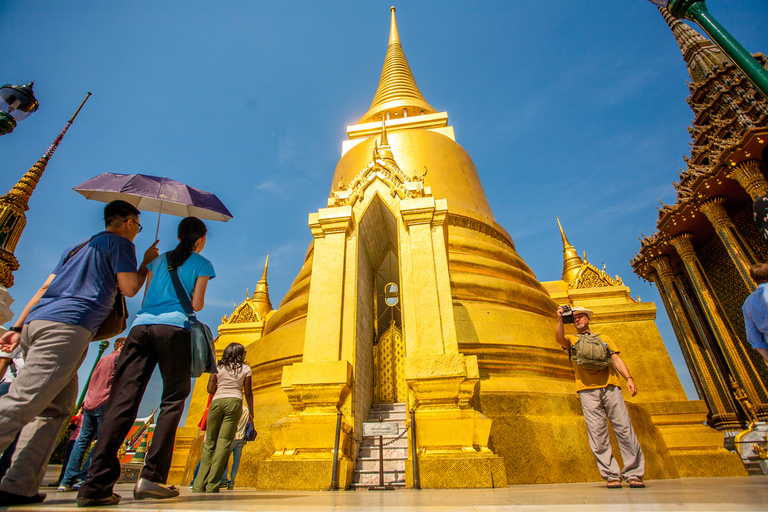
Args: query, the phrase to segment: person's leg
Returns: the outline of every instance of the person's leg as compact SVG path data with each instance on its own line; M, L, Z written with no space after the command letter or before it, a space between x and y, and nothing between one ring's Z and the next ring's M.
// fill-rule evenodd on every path
M230 453L232 442L236 433L237 427L242 411L242 400L234 398L226 398L221 400L224 412L222 423L218 433L212 462L210 472L207 479L206 492L218 492L220 487L221 479L223 473Z
M229 462L230 458L231 460L232 450L234 450L234 442L233 442L229 457L228 456L226 467L225 465L224 471L221 478L220 484L223 488L223 486L227 486L229 483L228 478L229 466L230 466Z
M197 492L205 492L218 436L224 415L224 411L222 405L223 399L216 399L211 402L208 415L206 427L206 437L203 446L198 473L194 480L193 486L193 490Z
M622 475L625 480L635 479L642 480L644 475L644 457L638 440L634 432L622 393L620 388L615 386L607 386L604 403L609 420L620 449L624 465Z
M170 470L177 427L183 414L185 402L191 390L191 355L189 331L178 327L163 325L150 326L157 356L158 365L163 381L163 391L159 415L155 426L152 443L148 451L141 477L155 483L165 484Z
M5 449L0 458L0 481L10 466L12 457L18 440L18 433L16 437L9 447ZM10 386L10 382L2 382L0 385L0 396L7 394Z
M618 464L612 454L607 419L603 404L604 387L599 389L585 390L579 392L583 413L587 428L590 447L596 460L599 471L604 480L620 480L620 472Z
M67 487L71 487L76 480L77 475L81 472L81 466L86 451L97 434L97 419L92 413L92 411L86 409L83 413L83 418L80 433L76 441L65 472L64 477L60 483L60 491Z
M96 427L94 438L98 440L105 417L106 405L103 406L91 411L91 416L95 419ZM82 469L75 475L74 480L75 485L79 481L86 481L93 453L93 450L90 450L86 459L82 464Z
M132 328L118 359L111 393L107 405L100 435L93 449L93 456L88 472L90 479L81 486L78 493L78 498L89 498L96 499L111 497L113 487L120 475L120 464L117 454L137 416L139 405L156 364L156 355L148 339L147 326L141 325Z
M5 450L21 428L17 447L10 466L0 485L0 491L28 497L36 495L62 428L75 406L78 388L77 371L83 360L89 343L93 335L85 328L73 325L46 321L34 321L25 325L22 334L22 352L25 356L25 364L10 387L8 394L0 398L0 449Z
M232 489L234 486L236 476L239 466L240 459L243 448L245 444L245 439L234 440L232 446L232 462L230 474L228 480L228 489Z
M68 440L67 446L63 460L61 471L56 481L47 485L50 487L57 487L63 479L66 472L71 453L74 447L76 440Z

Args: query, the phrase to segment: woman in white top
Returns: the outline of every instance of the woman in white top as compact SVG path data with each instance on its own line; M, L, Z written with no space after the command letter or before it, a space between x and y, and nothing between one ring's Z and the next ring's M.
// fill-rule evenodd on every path
M211 374L207 386L208 392L214 395L209 410L207 421L206 438L203 448L199 471L193 485L193 492L219 492L221 479L227 465L232 442L235 436L242 409L242 400L245 395L249 410L253 412L253 403L251 369L244 361L245 350L242 344L232 342L225 349L217 367L218 374ZM253 413L249 411L249 421L253 420Z

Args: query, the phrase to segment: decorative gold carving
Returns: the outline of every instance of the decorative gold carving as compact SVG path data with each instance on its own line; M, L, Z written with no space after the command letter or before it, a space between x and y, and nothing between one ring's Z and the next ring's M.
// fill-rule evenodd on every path
M734 170L727 175L727 177L736 180L741 186L750 196L753 201L762 196L768 195L768 183L760 170L758 160L752 159L743 162L735 166Z
M516 250L513 242L489 225L474 219L450 213L447 216L447 221L448 225L473 230L500 242L514 250Z
M388 186L392 197L396 196L401 199L427 197L431 196L430 188L424 186L423 175L410 178L402 172L392 156L391 150L386 142L386 131L384 130L382 136L382 145L374 148L374 160L362 170L345 186L342 182L337 190L332 192L328 205L329 207L346 205L353 206L356 202L364 199L366 190L375 179L379 179Z
M755 423L758 419L753 406L746 393L738 384L734 378L729 375L730 383L733 390L733 394L740 404L746 416L750 423Z
M618 275L613 278L605 272L605 264L602 269L598 269L593 265L588 262L585 257L580 269L577 272L573 280L568 286L573 289L578 289L613 286L622 286L623 282Z
M407 402L407 386L404 376L403 362L405 355L405 345L402 332L392 319L388 328L380 337L377 344L374 348L374 403L402 403Z
M246 292L246 300L239 306L235 305L235 311L228 317L222 317L222 325L231 324L253 322L260 322L265 320L267 315L272 311L272 307L268 293L267 274L269 258L268 253L262 277L258 283L255 291L252 297L249 297L248 289Z

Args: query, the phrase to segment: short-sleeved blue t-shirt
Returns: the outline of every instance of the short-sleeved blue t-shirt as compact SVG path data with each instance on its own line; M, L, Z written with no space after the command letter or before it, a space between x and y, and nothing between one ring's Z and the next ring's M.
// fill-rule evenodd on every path
M156 258L148 267L152 274L152 278L148 288L142 309L138 313L132 326L160 324L189 328L188 320L174 289L168 269L167 257L171 253L165 253ZM211 280L216 276L211 262L194 251L190 256L177 270L182 285L189 295L190 300L197 278L208 276Z
M88 240L83 240L65 251L52 273L56 275L37 305L31 310L25 322L36 320L45 320L82 326L94 334L112 310L117 290L116 274L124 272L137 273L137 264L134 244L126 237L106 231L93 238L64 264L64 261L72 250Z

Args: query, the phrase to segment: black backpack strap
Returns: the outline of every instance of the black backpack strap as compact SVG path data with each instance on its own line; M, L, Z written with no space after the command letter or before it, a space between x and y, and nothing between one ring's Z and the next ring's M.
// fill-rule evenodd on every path
M62 263L62 266L78 252L87 245L94 239L99 236L103 235L107 233L107 231L105 231L92 236L89 240L88 240L71 251L70 252Z
M169 266L168 269L174 288L181 305L188 317L196 317L188 295L184 289L179 279L177 269Z

